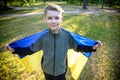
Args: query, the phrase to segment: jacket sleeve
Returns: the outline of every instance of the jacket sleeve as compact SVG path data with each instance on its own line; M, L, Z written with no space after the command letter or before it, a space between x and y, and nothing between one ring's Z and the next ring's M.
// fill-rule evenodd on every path
M71 35L70 38L70 48L71 48L78 52L94 52L97 51L93 49L93 46L98 43L94 41L85 37L75 34L73 35Z
M38 40L30 45L31 46L25 47L15 47L14 50L13 54L18 54L20 58L22 58L28 55L30 55L42 49L41 46L42 46L41 43L41 39L38 39Z
M35 43L31 44L30 49L32 52L36 52L42 50L42 38L39 38Z
M69 43L70 49L75 49L73 50L77 51L77 44L72 36L70 34L69 39Z
M81 45L80 44L78 45L72 36L71 38L70 36L70 49L73 49L78 52L93 52L97 51L92 48L94 46Z
M90 46L78 45L77 48L77 50L75 51L80 52L95 52L97 50L92 48L94 46Z
M20 56L24 57L28 55L30 55L34 52L30 49L30 47L21 48L17 47L15 48L14 49L13 55L14 54L18 54Z
M48 29L46 29L42 31L32 35L26 37L16 41L9 44L11 48L15 49L14 50L13 54L18 54L20 58L22 58L27 55L29 55L39 50L41 50L41 41L40 44L38 40L45 34L50 30Z

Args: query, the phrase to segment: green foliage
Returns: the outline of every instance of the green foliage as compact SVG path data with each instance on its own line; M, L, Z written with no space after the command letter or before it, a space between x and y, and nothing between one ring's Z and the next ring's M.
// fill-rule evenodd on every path
M29 7L33 5L34 4L42 3L46 4L51 2L56 3L62 2L63 3L74 4L83 5L84 1L83 3L84 0L51 0L53 1L45 0L7 0L8 5L11 6L20 6ZM102 1L104 1L104 5L112 7L120 8L119 4L120 6L120 4L119 0L86 0L89 2L87 3L89 7L89 5L102 5ZM4 6L3 0L1 2Z
M31 6L29 5L35 3L35 0L22 0L22 6Z
M88 0L88 3L92 4L96 4L96 5L100 4L100 0Z
M30 5L35 3L37 1L35 0L8 0L9 5L18 6L30 6Z

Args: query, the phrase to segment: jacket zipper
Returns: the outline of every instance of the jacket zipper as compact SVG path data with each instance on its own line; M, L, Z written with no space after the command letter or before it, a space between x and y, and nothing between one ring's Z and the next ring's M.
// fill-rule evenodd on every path
M56 34L54 34L54 56L53 69L53 75L55 75L55 58L56 54L55 56L56 50Z

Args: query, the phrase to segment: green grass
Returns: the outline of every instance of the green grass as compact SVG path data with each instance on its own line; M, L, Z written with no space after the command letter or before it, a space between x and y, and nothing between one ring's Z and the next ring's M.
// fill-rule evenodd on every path
M82 35L96 40L101 40L103 44L103 47L91 56L82 73L80 77L80 80L117 80L119 79L120 67L120 53L119 49L120 43L119 44L120 36L120 16L118 15L109 14L105 14L81 15L76 15L64 14L64 21L62 25L63 27L64 28L68 30ZM10 58L11 57L19 60L18 61L22 62L21 61L18 57L13 55L9 52L7 52L3 50L3 46L6 44L24 37L38 32L48 27L43 23L43 15L33 15L35 16L19 17L4 17L0 19L0 51L1 49L0 57L3 61L3 62ZM1 63L0 64L0 69L4 67L6 67L7 64ZM31 74L33 79L36 76L32 74L40 74L36 72L33 73L28 75L29 77ZM31 62L33 61L29 61L31 64L28 65L29 68L29 65L31 65L32 67L33 63ZM6 57L9 56L11 56L10 57ZM15 65L15 64L16 63L12 64ZM10 72L8 71L7 71L8 73ZM18 79L20 78L15 78ZM37 55L36 53L35 55ZM10 75L9 73L8 75ZM2 58L3 57L5 58ZM23 61L24 63L24 60Z

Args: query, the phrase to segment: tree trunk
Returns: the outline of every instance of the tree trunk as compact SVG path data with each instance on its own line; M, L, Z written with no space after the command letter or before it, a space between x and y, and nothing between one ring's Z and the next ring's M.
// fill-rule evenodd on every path
M67 4L68 4L68 0L67 0Z
M80 0L80 6L82 4L82 0Z
M46 2L46 0L44 0L44 5Z
M114 1L110 0L109 0L108 4L109 2L109 7L112 7L113 2Z
M104 0L102 0L101 4L102 2L102 6L101 9L103 9L104 4Z
M69 3L72 4L73 2L73 0L69 0Z
M87 0L83 0L83 9L87 9Z
M7 6L7 0L4 0L4 5L5 9L9 8Z

